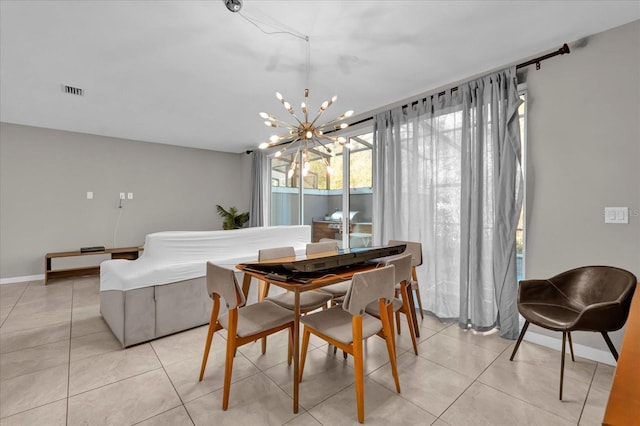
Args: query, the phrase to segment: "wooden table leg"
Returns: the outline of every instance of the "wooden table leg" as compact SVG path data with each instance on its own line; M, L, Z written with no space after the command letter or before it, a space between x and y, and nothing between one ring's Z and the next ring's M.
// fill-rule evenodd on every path
M293 377L293 412L298 414L299 404L299 377L300 359L299 336L300 310L300 293L298 287L294 291L294 308L293 353L294 372Z

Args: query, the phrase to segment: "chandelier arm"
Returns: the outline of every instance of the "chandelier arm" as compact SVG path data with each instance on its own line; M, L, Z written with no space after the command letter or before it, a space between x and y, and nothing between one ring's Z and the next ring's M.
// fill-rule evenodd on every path
M320 140L316 140L314 141L324 148L327 152L322 152L314 148L313 148L309 150L323 158L326 157L331 157L332 150L331 149L326 147Z
M314 119L311 123L312 127L316 122L323 114L326 110L327 109L320 109L318 112L318 113Z
M273 123L278 125L278 127L283 128L290 130L297 130L298 128L298 127L291 124L283 121L281 120L275 120L277 121L272 121Z
M344 114L342 115L337 117L332 120L326 122L319 126L318 127L318 128L323 130L328 126L332 125L339 122L347 118Z
M302 121L296 116L295 111L292 110L294 109L288 110L287 108L287 110L293 118L297 121L299 125L302 125ZM297 126L292 127L295 129L297 129ZM291 124L288 125L292 126Z

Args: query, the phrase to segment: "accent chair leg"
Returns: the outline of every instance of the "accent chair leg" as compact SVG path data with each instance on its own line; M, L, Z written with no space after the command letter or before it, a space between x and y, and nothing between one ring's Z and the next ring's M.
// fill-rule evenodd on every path
M524 325L522 329L518 339L515 347L510 358L510 361L514 361L513 360L525 334L529 325L529 321L527 320Z
M567 332L567 336L570 350L571 356L572 361L575 362L574 352L572 342L571 333L569 332Z
M602 335L616 361L618 360L618 353L615 347L609 337L607 332L601 332Z
M565 361L565 356L566 348L565 350L566 342L567 332L563 332L562 339L561 364L560 379L559 396L559 400L562 400L563 386L564 365Z

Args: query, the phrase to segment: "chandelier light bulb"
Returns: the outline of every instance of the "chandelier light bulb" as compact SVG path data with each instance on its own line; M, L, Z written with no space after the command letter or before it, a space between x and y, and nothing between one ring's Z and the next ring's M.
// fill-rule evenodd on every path
M308 100L309 91L305 88L304 100L300 105L302 116L297 116L290 103L286 101L280 92L276 92L277 99L282 103L284 107L295 119L294 124L282 121L274 116L264 112L259 113L266 126L274 128L278 127L286 130L283 134L276 134L271 136L268 143L263 143L258 146L262 149L273 147L278 147L278 151L273 156L280 157L297 143L297 152L294 156L287 174L288 178L292 178L295 173L296 168L300 168L300 172L304 177L310 170L310 162L309 149L314 151L321 156L313 161L322 161L329 175L334 172L330 165L328 159L336 155L331 143L338 143L344 147L347 141L344 137L331 134L347 127L347 123L338 124L341 120L354 114L352 109L331 120L317 124L325 111L337 100L337 95L322 103L315 117L309 117L308 114L311 107Z

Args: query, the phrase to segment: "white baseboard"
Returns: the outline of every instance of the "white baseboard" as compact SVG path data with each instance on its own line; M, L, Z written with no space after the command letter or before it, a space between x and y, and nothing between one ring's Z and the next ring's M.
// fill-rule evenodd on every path
M611 352L579 344L573 342L574 355L612 366L616 366L616 362ZM562 346L561 338L556 338L528 331L525 335L523 340L524 340L560 351ZM567 353L570 352L568 346L566 349Z
M45 278L44 274L38 274L40 275L23 276L19 277L3 278L0 279L0 285L14 283L29 281L45 280L43 279Z

